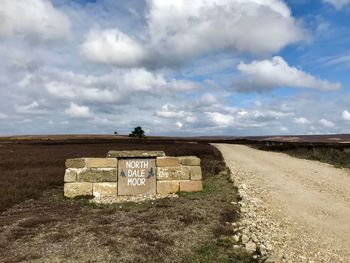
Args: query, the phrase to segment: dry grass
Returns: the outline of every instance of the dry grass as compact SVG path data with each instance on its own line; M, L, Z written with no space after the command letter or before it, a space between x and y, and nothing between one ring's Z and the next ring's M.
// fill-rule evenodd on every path
M63 176L65 168L64 163L67 158L82 157L105 157L108 150L114 149L133 150L131 149L152 150L163 150L170 155L182 155L195 154L204 159L209 158L217 162L212 166L205 165L202 167L205 175L216 173L225 165L220 158L220 153L214 152L208 144L194 144L183 142L169 141L117 139L118 140L103 140L99 141L90 139L85 141L52 141L20 144L6 143L0 144L0 180L1 184L0 199L0 211L29 198L36 198L40 196L42 192L53 187L63 185Z
M262 150L269 151L273 151L286 153L294 157L319 161L331 164L338 167L350 168L350 146L343 144L327 144L305 143L273 143L262 143L254 145L255 148Z
M121 140L107 142L74 144L66 142L62 143L28 144L7 144L0 147L1 169L1 179L10 189L5 193L0 191L0 204L3 211L0 217L0 262L15 262L36 260L40 261L117 262L251 262L250 256L240 252L233 252L227 242L222 242L225 237L232 234L232 228L227 222L237 221L239 217L238 211L230 203L238 198L236 192L227 178L227 171L221 155L216 149L205 143L194 143L171 141L139 140ZM64 163L66 158L86 156L104 157L109 149L140 149L165 150L168 155L196 155L201 158L204 177L204 191L200 193L181 193L179 199L167 199L137 204L133 203L104 206L91 205L86 199L65 199L62 194Z

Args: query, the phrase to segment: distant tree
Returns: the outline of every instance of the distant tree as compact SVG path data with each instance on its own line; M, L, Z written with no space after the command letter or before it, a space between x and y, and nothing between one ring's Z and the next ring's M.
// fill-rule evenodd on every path
M139 126L137 127L135 127L133 131L129 134L129 137L140 138L145 138L145 133L141 127Z
M118 135L118 132L116 131L114 131L114 135Z

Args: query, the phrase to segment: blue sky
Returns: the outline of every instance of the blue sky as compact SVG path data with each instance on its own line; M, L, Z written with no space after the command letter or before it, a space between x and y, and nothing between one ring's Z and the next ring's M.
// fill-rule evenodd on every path
M109 0L3 0L0 9L0 81L0 135L23 134L101 133L119 132L127 134L136 126L142 126L149 135L227 135L314 134L350 133L350 81L348 72L350 67L350 0L322 0L318 1L298 0L283 1L277 0L135 0L121 1Z

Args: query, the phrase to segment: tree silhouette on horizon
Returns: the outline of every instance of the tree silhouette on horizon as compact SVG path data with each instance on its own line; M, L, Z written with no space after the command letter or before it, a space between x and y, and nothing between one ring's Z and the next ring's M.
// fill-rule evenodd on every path
M139 126L137 127L135 127L133 131L129 134L129 137L140 138L145 138L145 133L143 129Z

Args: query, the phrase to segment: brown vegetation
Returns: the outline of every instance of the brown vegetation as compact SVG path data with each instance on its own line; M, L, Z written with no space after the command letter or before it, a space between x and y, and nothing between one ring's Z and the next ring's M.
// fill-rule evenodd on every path
M208 144L175 141L129 140L106 140L98 142L92 140L55 142L51 141L31 144L4 144L0 146L1 170L0 179L5 190L0 192L0 206L3 211L0 217L0 262L14 262L35 260L42 261L125 262L250 262L250 257L242 252L232 252L230 239L224 237L233 233L229 222L236 221L239 215L236 208L230 203L237 198L235 190L228 181L227 171L220 152ZM107 206L91 205L87 199L70 200L63 197L62 190L65 159L85 156L104 157L110 149L121 150L140 149L163 150L169 155L196 155L201 158L204 181L204 191L200 193L181 193L179 199L165 199L152 202L122 204Z
M172 141L138 140L127 139L123 140L75 140L71 141L67 140L61 141L52 141L28 143L17 144L9 143L4 143L0 144L0 179L2 191L0 191L0 211L29 198L38 198L44 190L57 186L63 185L63 178L65 167L64 163L67 158L84 157L105 157L108 151L112 149L133 150L133 149L150 150L163 150L169 155L189 155L194 154L205 159L211 158L218 163L210 167L204 162L203 170L204 176L219 172L225 165L219 152L213 150L212 147L206 144L196 144Z
M305 159L315 160L331 164L338 167L350 168L350 145L346 144L342 144L308 143L286 143L278 142L280 143L273 142L257 143L253 147L261 150L270 151L282 152L290 155L294 157Z

